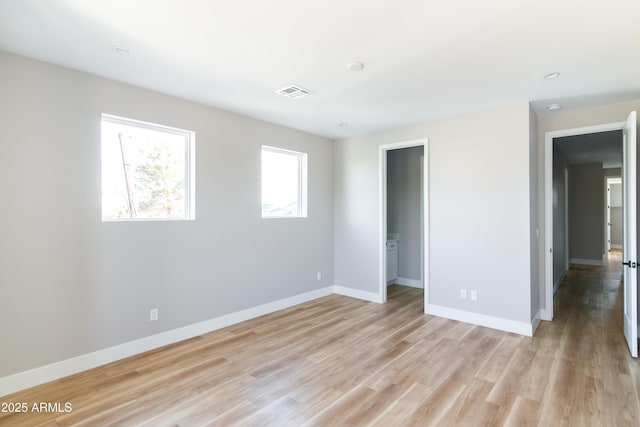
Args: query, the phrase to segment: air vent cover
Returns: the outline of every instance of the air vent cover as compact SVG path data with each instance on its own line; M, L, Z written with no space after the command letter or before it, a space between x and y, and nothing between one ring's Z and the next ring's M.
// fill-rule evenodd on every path
M280 95L295 99L303 97L312 93L312 92L308 90L295 85L292 85L285 87L276 91Z

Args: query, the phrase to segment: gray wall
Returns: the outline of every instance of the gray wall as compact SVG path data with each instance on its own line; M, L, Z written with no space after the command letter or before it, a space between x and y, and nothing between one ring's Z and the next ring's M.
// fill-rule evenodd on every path
M611 244L613 245L622 246L622 207L612 207L610 212L611 226Z
M604 178L602 163L588 163L590 164L570 165L569 170L569 243L571 260L578 259L602 262L604 242L603 236L604 222L604 215L603 208L604 204L603 183Z
M611 233L610 237L612 245L622 245L622 184L610 184L610 211Z
M0 377L262 304L332 285L333 257L333 143L329 140L89 75L0 52L0 193L4 197L0 228ZM196 220L167 222L101 222L100 145L101 112L196 131ZM308 219L262 220L260 202L260 148L262 144L308 152ZM160 308L160 321L150 323L147 318L151 307ZM322 271L322 281L316 281L316 271Z
M556 285L566 270L568 229L566 230L566 222L568 213L566 207L567 195L565 191L565 170L569 165L564 155L558 147L554 143L553 162L553 247L553 280L554 286Z
M429 173L430 220L429 296L431 304L529 323L531 318L530 169L530 111L527 102L515 106L470 114L337 141L334 148L335 169L334 184L335 197L334 258L336 284L378 294L379 243L378 178L378 153L380 145L429 137ZM478 289L479 301L459 300L459 288Z
M398 276L402 278L421 280L421 209L420 203L421 199L421 190L420 171L421 157L425 151L423 146L388 151L387 158L387 228L389 233L400 233L400 239L398 246Z
M541 281L537 267L539 263L538 254L541 236L538 227L538 208L537 204L538 182L538 171L537 167L538 159L537 143L538 135L538 116L529 104L529 210L529 232L530 248L529 252L530 260L530 309L531 321L537 316L541 307L539 286L543 286Z

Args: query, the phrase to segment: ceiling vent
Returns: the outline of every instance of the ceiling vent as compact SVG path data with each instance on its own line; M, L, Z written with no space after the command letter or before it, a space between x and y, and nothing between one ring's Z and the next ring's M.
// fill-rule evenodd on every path
M276 91L280 95L295 99L303 97L311 94L311 91L302 88L294 85L289 86L285 87Z

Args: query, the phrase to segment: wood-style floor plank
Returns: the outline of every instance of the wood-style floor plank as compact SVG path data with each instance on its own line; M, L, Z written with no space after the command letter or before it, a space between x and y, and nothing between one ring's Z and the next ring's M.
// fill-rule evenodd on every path
M394 285L389 288L389 301L385 306L336 295L332 295L297 306L0 398L4 402L71 402L74 410L69 413L0 413L0 426L231 426L547 426L637 426L640 414L640 363L630 356L622 333L622 290L620 284L620 253L613 253L605 267L573 266L555 297L554 322L542 322L533 339L423 314L422 290Z

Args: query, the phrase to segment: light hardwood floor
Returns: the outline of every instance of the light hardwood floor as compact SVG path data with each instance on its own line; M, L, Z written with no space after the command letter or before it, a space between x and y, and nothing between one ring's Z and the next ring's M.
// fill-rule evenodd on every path
M71 402L73 411L65 414L0 414L1 426L70 425L226 426L230 425L397 426L502 426L555 425L606 426L639 425L640 363L629 356L622 333L619 256L603 268L574 267L556 296L555 321L542 323L533 339L422 314L422 291L397 285L389 288L389 304L381 305L333 295L8 396L0 398L1 402Z

